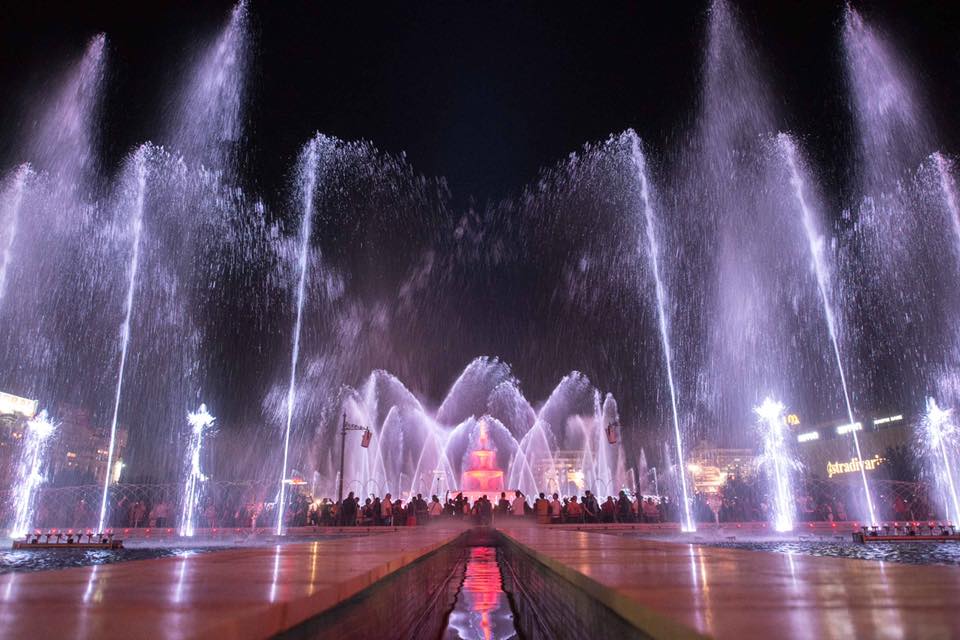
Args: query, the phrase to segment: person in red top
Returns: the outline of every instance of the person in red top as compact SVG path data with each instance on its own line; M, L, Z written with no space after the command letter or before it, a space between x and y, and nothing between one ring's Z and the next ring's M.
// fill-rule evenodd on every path
M582 522L583 509L577 499L577 496L573 495L567 505L567 522Z

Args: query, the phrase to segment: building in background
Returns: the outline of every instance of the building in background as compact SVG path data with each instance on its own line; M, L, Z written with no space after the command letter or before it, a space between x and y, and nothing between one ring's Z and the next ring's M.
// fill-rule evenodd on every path
M59 423L55 439L50 448L49 478L52 484L59 485L102 484L106 478L109 446L109 427L94 424L89 410L71 406L61 406L55 418ZM128 432L126 428L118 426L112 470L112 482L118 481L123 467L123 456L126 448Z
M35 416L38 408L38 401L6 393L0 391L0 479L5 487L9 485L16 466L19 454L19 449L27 422Z
M708 495L718 493L729 477L750 477L756 473L756 457L753 451L749 449L731 448L721 448L707 441L701 441L698 445L692 448L688 456L687 469L693 481L695 492Z

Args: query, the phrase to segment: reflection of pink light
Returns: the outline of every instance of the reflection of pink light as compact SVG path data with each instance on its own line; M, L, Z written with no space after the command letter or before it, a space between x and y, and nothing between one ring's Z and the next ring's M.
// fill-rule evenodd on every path
M470 595L471 609L481 616L480 625L483 631L485 640L491 640L493 629L490 619L490 612L497 610L501 605L500 601L502 593L500 572L497 563L495 549L488 547L473 547L471 551L467 566L464 584L464 590Z

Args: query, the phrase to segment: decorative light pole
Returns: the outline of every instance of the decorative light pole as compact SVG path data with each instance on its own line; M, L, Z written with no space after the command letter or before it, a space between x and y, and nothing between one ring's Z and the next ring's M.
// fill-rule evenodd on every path
M338 503L340 507L338 514L342 513L343 490L345 457L345 440L348 431L364 431L361 440L361 446L365 448L369 447L372 434L368 427L347 422L347 415L343 412L341 432L341 443L340 468L338 487Z

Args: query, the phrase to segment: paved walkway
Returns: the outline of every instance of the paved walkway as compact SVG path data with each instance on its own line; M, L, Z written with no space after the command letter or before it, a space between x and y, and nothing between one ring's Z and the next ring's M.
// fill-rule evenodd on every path
M875 638L960 638L960 567L922 566L746 551L632 539L620 536L574 531L553 531L548 527L505 528L503 532L540 561L601 601L639 628L658 638L692 637L700 634L720 638L841 638L845 640Z
M372 536L210 552L189 557L123 562L110 565L0 575L0 637L5 638L265 638L300 623L363 590L380 579L458 537L463 528L409 528Z
M703 547L536 526L503 528L503 532L525 551L653 637L676 638L706 635L722 638L960 638L960 567L917 566ZM397 530L379 535L230 550L192 556L31 573L11 573L0 576L0 636L5 638L146 637L189 638L263 638L294 626L351 597L383 577L456 538L463 529L424 527Z

